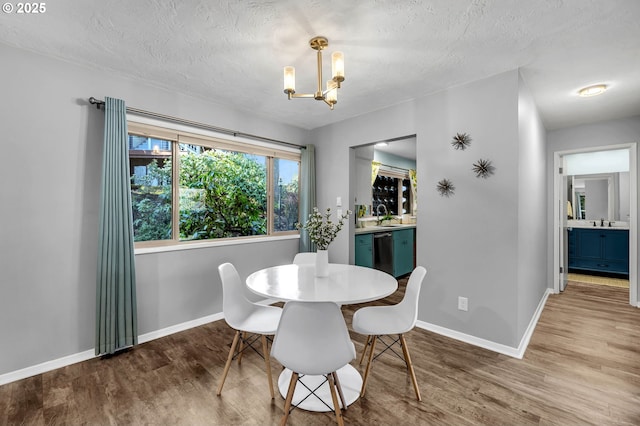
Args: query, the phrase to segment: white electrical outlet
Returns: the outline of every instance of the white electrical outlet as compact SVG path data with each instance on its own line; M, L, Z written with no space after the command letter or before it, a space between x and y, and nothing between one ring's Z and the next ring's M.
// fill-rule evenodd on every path
M458 309L464 311L468 311L468 298L464 297L458 297Z

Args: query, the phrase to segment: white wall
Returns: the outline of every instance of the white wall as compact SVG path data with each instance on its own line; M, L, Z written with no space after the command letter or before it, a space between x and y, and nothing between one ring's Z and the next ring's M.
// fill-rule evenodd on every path
M307 131L268 121L244 111L151 87L143 82L112 76L106 71L85 68L0 45L0 81L4 82L0 107L3 164L0 168L0 223L0 343L0 375L92 349L94 345L97 236L104 112L88 104L88 96L102 98L106 95L124 99L129 106L295 143L306 144ZM136 256L138 291L139 333L143 334L221 312L221 287L216 268L223 261L234 261L243 277L263 266L290 262L298 247L297 238L284 241L141 255Z

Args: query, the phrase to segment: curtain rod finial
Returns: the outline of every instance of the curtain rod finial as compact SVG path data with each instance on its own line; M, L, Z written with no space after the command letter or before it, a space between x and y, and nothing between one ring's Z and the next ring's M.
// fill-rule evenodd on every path
M97 109L100 109L100 105L105 103L99 100L94 97L90 97L89 100L90 104L95 104Z

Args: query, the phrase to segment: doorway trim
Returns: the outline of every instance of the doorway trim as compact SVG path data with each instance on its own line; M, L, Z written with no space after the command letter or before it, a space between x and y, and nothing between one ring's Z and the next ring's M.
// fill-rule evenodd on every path
M560 189L561 177L559 170L562 166L562 156L571 154L620 149L629 149L630 211L629 226L629 304L635 307L640 307L638 300L638 237L637 233L638 205L637 143L622 144L558 151L554 151L553 180L553 269L553 289L556 294L560 292L560 285L561 275L560 268L561 250L563 246L564 233L559 231L565 230L560 221L563 197Z

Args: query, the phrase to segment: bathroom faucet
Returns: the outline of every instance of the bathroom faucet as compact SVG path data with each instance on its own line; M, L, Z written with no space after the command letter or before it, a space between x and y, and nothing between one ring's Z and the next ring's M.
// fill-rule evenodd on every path
M600 226L603 227L604 227L604 220L605 219L601 218L601 222Z
M380 207L384 207L385 217L388 213L388 211L385 204L380 204L376 207L376 212L377 222L378 226L381 222L380 217L379 219L380 213Z

